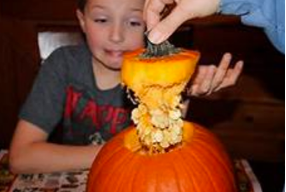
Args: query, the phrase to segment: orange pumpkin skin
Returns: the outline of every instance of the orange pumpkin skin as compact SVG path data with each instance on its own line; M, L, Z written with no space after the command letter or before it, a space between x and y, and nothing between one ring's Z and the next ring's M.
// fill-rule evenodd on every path
M146 49L139 49L135 51L124 53L124 59L121 72L122 81L127 87L135 92L140 92L145 85L159 85L165 87L178 83L184 82L188 82L195 69L198 60L200 55L197 51L188 50L184 49L179 53L172 55L160 57L144 58L145 59L140 58L140 54L142 54Z
M104 146L95 160L90 171L87 186L87 192L237 192L236 188L234 176L231 163L228 156L223 147L216 137L206 129L198 125L187 122L184 122L183 131L184 129L183 143L171 151L161 154L150 155L146 154L141 154L135 151L137 141L134 141L136 130L134 127L130 127L123 131L112 139Z

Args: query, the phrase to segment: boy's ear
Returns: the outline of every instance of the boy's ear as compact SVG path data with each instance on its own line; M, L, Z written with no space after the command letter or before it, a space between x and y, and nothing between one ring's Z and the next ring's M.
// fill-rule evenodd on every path
M86 29L85 31L85 25L84 16L82 12L78 9L77 8L76 13L77 17L80 25L83 32L85 33Z

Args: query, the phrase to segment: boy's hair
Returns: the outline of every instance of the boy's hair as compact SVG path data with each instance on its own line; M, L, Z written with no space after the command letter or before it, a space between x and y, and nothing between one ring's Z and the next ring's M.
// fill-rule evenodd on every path
M77 0L77 6L80 11L84 12L84 8L87 2L87 0Z

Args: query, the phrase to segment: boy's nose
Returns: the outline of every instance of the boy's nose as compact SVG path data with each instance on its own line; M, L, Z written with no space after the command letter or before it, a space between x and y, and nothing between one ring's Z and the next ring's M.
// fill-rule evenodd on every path
M124 30L122 26L118 25L114 26L111 30L110 35L110 40L115 43L119 43L124 41Z

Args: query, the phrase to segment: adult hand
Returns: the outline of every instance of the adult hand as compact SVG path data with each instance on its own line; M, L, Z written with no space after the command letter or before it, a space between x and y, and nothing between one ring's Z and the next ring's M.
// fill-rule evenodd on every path
M242 71L243 67L243 61L238 61L233 68L230 68L230 64L231 60L232 57L230 53L225 53L222 58L217 68L215 65L200 65L197 70L192 79L191 85L187 94L193 96L208 95L221 89L224 88L235 85Z
M159 44L168 38L181 24L189 19L203 17L210 15L214 13L218 10L220 0L146 0L143 13L147 26L148 33L149 31L148 37L151 42L155 44ZM173 4L174 4L174 7L170 14L166 16L162 21L161 18L161 13L167 6Z

